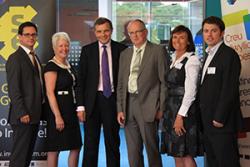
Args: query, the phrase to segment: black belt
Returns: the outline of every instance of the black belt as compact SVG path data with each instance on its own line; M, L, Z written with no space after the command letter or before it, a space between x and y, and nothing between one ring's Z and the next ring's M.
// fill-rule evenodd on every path
M97 91L97 94L99 94L103 95L103 91ZM111 95L114 95L114 93L113 91Z
M129 93L128 91L128 96L131 97L138 97L138 93Z

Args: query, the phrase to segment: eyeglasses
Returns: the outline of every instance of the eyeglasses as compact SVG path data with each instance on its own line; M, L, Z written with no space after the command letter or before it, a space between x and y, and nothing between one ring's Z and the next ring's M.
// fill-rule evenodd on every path
M138 30L133 32L128 32L129 36L136 35L137 35L143 32L145 29L140 29L142 30Z
M36 38L38 34L36 33L31 33L33 34L27 33L23 33L22 36L27 37L29 37Z

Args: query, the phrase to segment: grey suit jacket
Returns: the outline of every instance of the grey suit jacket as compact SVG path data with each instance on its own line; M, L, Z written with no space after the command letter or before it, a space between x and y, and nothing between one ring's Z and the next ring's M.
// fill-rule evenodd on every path
M24 50L20 46L8 59L6 65L7 78L8 88L8 94L11 100L9 113L8 122L15 125L20 124L20 117L28 114L31 120L29 124L38 124L40 120L42 109L42 89L40 80L39 75L35 70L28 56Z
M143 118L145 122L153 122L155 119L156 112L161 111L165 111L166 104L167 88L166 81L166 77L168 69L167 62L167 56L166 49L159 45L154 44L150 42L147 42L143 57L139 71L137 85L138 83L138 96ZM128 48L121 53L120 60L117 91L117 112L124 112L126 117L127 108L128 88L128 80L129 78L131 61L133 53L133 48Z

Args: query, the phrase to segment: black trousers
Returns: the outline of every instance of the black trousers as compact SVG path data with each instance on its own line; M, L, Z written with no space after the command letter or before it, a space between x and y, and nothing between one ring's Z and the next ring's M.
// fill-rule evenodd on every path
M97 95L94 109L91 115L86 117L86 121L84 124L84 146L83 163L83 167L98 167L98 153L99 149L100 133L101 127L103 127L104 134L104 138L106 154L107 167L120 167L120 153L119 148L120 144L119 129L119 125L117 121L116 102L115 94L113 94L108 98L103 96L102 92L98 92Z
M208 166L211 167L240 167L239 158L238 146L237 141L237 135L232 133L213 134L209 134L205 133L204 136L204 142L205 150L207 157Z
M37 136L38 129L38 125L31 125L22 124L18 125L11 125L13 132L13 144L10 159L10 167L28 167L30 164Z

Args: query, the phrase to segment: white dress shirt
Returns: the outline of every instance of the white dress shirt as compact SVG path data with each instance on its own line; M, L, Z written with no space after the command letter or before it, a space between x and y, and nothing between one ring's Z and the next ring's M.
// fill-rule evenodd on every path
M130 67L130 71L131 73L133 63L137 53L136 52L137 50L141 50L141 62L143 59L143 57L145 49L147 42L147 41L139 48L135 48L137 47L133 46L133 54Z
M222 41L218 43L214 46L210 48L211 47L207 47L206 50L206 52L208 55L204 65L202 73L201 84L202 84L205 74L207 71L209 65L218 49L223 42L224 41Z
M111 87L112 92L114 92L113 76L112 65L111 44L111 42L107 43L108 44L103 44L99 42L98 41L99 45L99 68L100 66L99 74L99 78L98 91L103 91L103 86L102 71L102 56L103 50L104 50L102 46L105 45L106 47L107 52L108 56L109 72Z
M181 68L183 64L180 62L187 57L188 59L185 65L185 76L184 91L185 89L184 96L182 102L182 103L178 112L179 115L186 117L188 116L187 113L190 107L194 101L196 97L197 90L197 86L198 78L201 66L201 63L198 57L199 56L193 55L193 52L187 52L179 58L180 59L175 60L176 58L175 54L172 55L173 59L172 63L170 67L171 68L175 67L175 68L179 69Z
M133 46L133 52L130 68L130 74L132 74L133 67L135 63L135 58L137 54L137 50L141 50L141 54L140 55L141 59L140 60L140 65L141 63L142 62L145 49L147 42L147 41L139 48L135 48L137 47ZM130 85L129 83L128 84L128 92L133 93L134 93L130 88L129 84ZM134 89L137 91L134 91L138 93L138 88ZM131 75L130 77L129 75L129 79L128 83L129 81L130 82Z
M34 57L30 54L31 50L26 47L22 45L19 46L23 48L22 49L26 52L29 57L29 58L33 65L34 65L33 58L31 57ZM35 58L35 59L37 63L39 71L40 74L41 72L41 68L39 63L36 57Z
M42 77L42 70L39 62L35 56L35 61L37 62L39 74L40 81L42 90L42 94L44 92L43 87L43 83L44 85ZM33 65L34 65L33 58L34 57L30 54L31 50L26 47L22 45L19 46L23 48L22 49L26 52L29 57L29 58ZM43 103L45 101L44 97L43 99Z
M109 71L111 87L112 92L114 92L113 76L112 65L112 57L111 53L112 55L111 48L111 41L106 44L101 44L103 43L98 42L99 48L99 76L98 91L103 91L103 87L102 70L102 63L101 65L102 60L102 56L103 50L104 50L102 46L105 45L106 47L106 49L108 56ZM76 111L85 111L85 106L78 106Z

